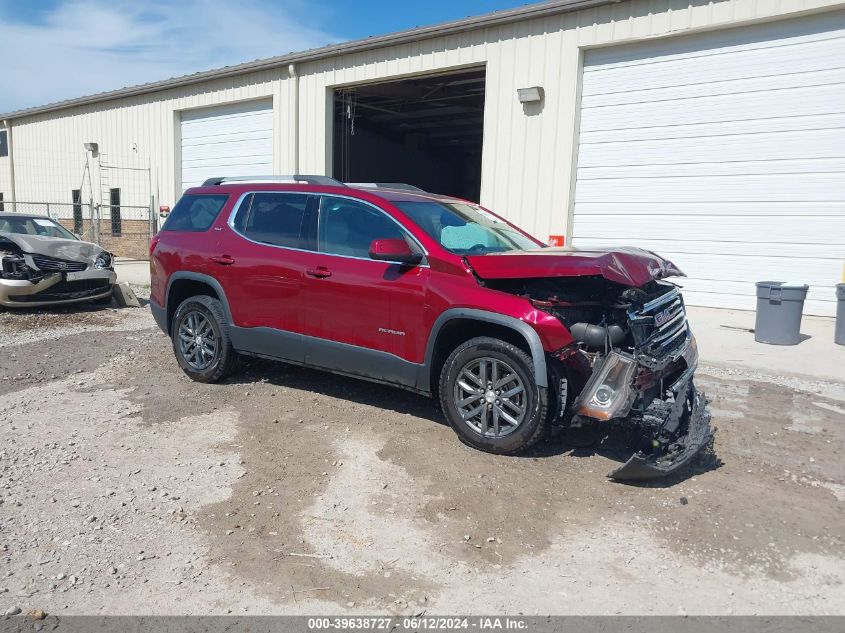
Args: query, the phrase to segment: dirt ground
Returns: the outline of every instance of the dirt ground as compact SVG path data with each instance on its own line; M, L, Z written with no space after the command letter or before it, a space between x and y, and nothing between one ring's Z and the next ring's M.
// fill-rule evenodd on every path
M610 452L574 447L560 438L523 457L495 457L463 447L426 399L395 389L264 361L251 361L225 385L194 384L179 371L168 342L145 309L0 313L0 612L12 607L78 614L366 613L657 614L844 614L845 604L845 384L703 366L697 382L712 400L716 457L670 481L640 486L613 484L604 477L617 464Z

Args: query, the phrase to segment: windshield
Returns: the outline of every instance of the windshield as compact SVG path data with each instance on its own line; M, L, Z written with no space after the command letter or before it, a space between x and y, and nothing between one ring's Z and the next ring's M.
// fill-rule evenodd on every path
M4 232L16 234L23 234L66 239L77 240L78 238L72 233L53 220L45 217L33 217L29 216L11 217L0 217L0 232Z
M517 230L492 214L476 206L467 203L423 201L397 201L393 203L404 212L430 236L446 249L459 255L497 253L515 250L536 249L542 246L527 235Z

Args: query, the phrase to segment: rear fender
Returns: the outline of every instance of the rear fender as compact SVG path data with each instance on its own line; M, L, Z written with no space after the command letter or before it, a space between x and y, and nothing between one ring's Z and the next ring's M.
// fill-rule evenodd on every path
M173 274L168 281L165 298L166 304L160 307L165 310L166 318L166 329L162 327L169 336L170 331L171 319L178 305L171 305L171 291L174 284L181 280L187 280L194 281L206 284L214 290L222 305L228 324L232 325L233 322L229 305L225 292L221 284L214 278L204 274L187 271L181 271ZM156 305L151 301L151 306L155 312Z

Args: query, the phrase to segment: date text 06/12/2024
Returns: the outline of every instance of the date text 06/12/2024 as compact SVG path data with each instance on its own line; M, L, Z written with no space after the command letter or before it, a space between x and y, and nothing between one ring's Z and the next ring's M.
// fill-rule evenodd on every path
M458 630L527 630L527 623L524 619L509 617L448 617L421 616L417 617L394 618L390 617L360 617L308 618L308 629L312 631L329 630L342 630L353 631L370 630L377 631L381 630L390 631L398 629L406 631L419 631L428 630L435 631Z

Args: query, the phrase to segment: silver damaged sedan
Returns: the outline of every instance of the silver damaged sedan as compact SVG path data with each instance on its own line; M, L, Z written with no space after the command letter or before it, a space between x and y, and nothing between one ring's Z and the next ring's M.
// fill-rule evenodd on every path
M49 217L8 212L0 214L0 309L57 305L89 301L107 305L111 300L116 277L111 254L95 244L82 241Z

